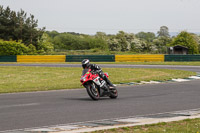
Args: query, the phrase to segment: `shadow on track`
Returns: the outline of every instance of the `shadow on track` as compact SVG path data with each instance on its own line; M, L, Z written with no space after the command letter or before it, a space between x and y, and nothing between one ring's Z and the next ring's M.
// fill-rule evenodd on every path
M88 97L89 98L64 98L64 100L68 100L77 101L92 101L92 102L96 100L92 100L92 99ZM107 97L103 97L98 100L96 101L100 101L111 100L117 100L115 99L111 99Z

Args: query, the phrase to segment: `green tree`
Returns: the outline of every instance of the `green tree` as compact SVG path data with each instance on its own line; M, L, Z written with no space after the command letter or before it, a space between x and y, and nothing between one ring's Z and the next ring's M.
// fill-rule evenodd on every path
M116 36L116 38L117 38L119 43L121 47L121 51L127 51L128 45L128 41L127 43L125 32L123 31L119 31Z
M28 46L28 50L29 49L27 54L29 55L33 55L38 54L38 52L35 47L35 46L31 44Z
M108 38L105 32L96 32L95 37L106 41Z
M157 47L155 47L158 53L165 54L167 53L167 45L171 43L172 41L172 39L168 37L162 36L159 37L153 40L153 44Z
M140 32L136 34L136 37L142 41L144 46L144 50L142 51L145 51L150 52L152 49L153 41L156 37L154 33L150 32Z
M92 37L87 38L89 39L86 38L89 42L90 49L95 49L104 50L108 50L108 45L106 40L100 38Z
M198 44L199 52L200 54L200 35L199 35L192 33L191 34L194 38Z
M31 44L35 46L37 49L38 40L40 40L44 32L44 28L41 29L37 27L38 20L35 20L33 15L30 15L30 17L27 17L27 13L21 9L21 10L17 12L13 11L8 7L7 6L4 10L3 6L0 6L0 39L7 40L13 40L20 41L20 40L27 46Z
M167 26L161 26L159 31L157 32L158 36L158 37L162 37L162 36L166 37L170 37L169 32L169 30Z
M134 34L132 33L126 33L125 35L127 43L128 43L127 50L131 50L131 44L133 43L135 38L136 38Z
M16 22L12 22L15 20L12 19L13 15L16 15L13 11L12 12L8 6L5 10L2 5L1 7L0 5L0 39L9 40L15 40L13 39L12 39L13 31L13 27L15 26L9 26L12 25L14 23Z
M152 32L140 32L135 35L136 37L149 43L153 42L153 41L156 37L154 33Z
M126 33L123 31L119 31L116 36L116 40L117 39L119 44L121 47L121 51L127 51L131 49L131 44L133 41L135 37L134 34L130 33L132 34Z
M187 47L189 50L189 54L198 54L199 52L198 43L195 39L193 35L185 31L181 31L183 32L179 33L177 37L175 37L170 45L173 46L174 46L178 45Z
M107 41L98 36L93 36L77 34L65 33L61 33L53 37L53 41L52 41L55 47L55 49L59 49L72 50L82 50L95 49L106 50L108 49L108 45ZM51 36L51 33L50 34Z
M49 37L53 39L55 37L60 34L58 33L60 32L58 32L54 30L52 31L46 31L46 32L49 36Z
M112 51L127 51L131 50L131 45L133 42L135 38L135 35L132 33L125 33L124 31L120 31L115 35L107 35L107 39L108 37L107 41L109 48Z
M11 41L6 41L0 40L0 55L24 55L28 54L30 50L29 49L29 48L22 43L21 42Z
M78 48L77 45L79 46L79 42L80 42L79 38L71 34L65 33L60 33L60 34L54 37L53 44L54 44L56 49L61 49L72 50L76 47L77 48ZM74 48L73 47L72 48L73 44L75 44Z
M199 45L198 44L199 50L199 54L200 52L200 35L196 37L198 38L197 41Z
M146 45L146 42L141 40L137 38L135 38L133 42L131 44L131 51L139 53L141 52L145 52L144 51Z
M38 43L38 45L37 50L39 54L49 54L54 50L54 46L53 43L52 43L50 38L47 33L44 33ZM33 48L33 51L34 49L32 45L31 48Z
M117 40L115 36L114 36L110 37L110 39L108 41L109 50L112 51L121 51L121 46L119 42L118 43L118 38Z

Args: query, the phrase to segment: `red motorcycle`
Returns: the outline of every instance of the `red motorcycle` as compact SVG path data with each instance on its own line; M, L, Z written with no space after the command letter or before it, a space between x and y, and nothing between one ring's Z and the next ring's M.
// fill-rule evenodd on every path
M118 93L116 87L112 87L112 89L110 89L108 83L107 85L106 81L99 77L98 73L94 71L93 71L90 69L85 69L82 71L82 75L80 81L82 84L86 89L88 94L93 100L97 100L101 97L108 96L113 99L116 99L118 97ZM108 77L108 73L104 73L107 77Z

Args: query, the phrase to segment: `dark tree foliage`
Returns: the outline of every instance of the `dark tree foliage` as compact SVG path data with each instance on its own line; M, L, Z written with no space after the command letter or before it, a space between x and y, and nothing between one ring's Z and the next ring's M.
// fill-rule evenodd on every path
M33 15L30 14L30 17L27 17L27 13L25 13L21 8L21 10L17 12L13 11L8 7L4 8L3 6L0 6L0 39L7 40L7 41L12 40L20 41L21 40L27 46L31 44L35 46L37 50L38 46L37 47L38 41L41 37L44 32L44 28L41 29L37 28L38 24L38 20L35 20Z
M162 37L162 36L166 37L170 37L169 32L169 30L167 26L161 26L159 31L157 32L158 36L158 37Z
M153 41L156 37L154 33L152 32L140 32L135 35L135 36L140 39L147 42L153 42Z
M65 33L59 33L56 31L47 31L46 33L51 37L51 41L54 45L54 48L57 50L81 50L98 49L104 50L108 49L108 45L107 45L106 41L101 38L96 37L96 36L85 35L83 34L71 33L67 32L69 33L63 32Z
M144 46L143 49L144 51L149 52L151 51L151 46L153 45L153 41L156 37L154 33L152 32L140 32L135 35L136 37L136 38L140 39L143 43L142 46Z

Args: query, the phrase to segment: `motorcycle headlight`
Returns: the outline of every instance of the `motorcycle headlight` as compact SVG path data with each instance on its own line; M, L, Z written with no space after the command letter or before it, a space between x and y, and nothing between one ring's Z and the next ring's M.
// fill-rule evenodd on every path
M83 77L82 76L81 81L86 81L86 79L87 75Z

